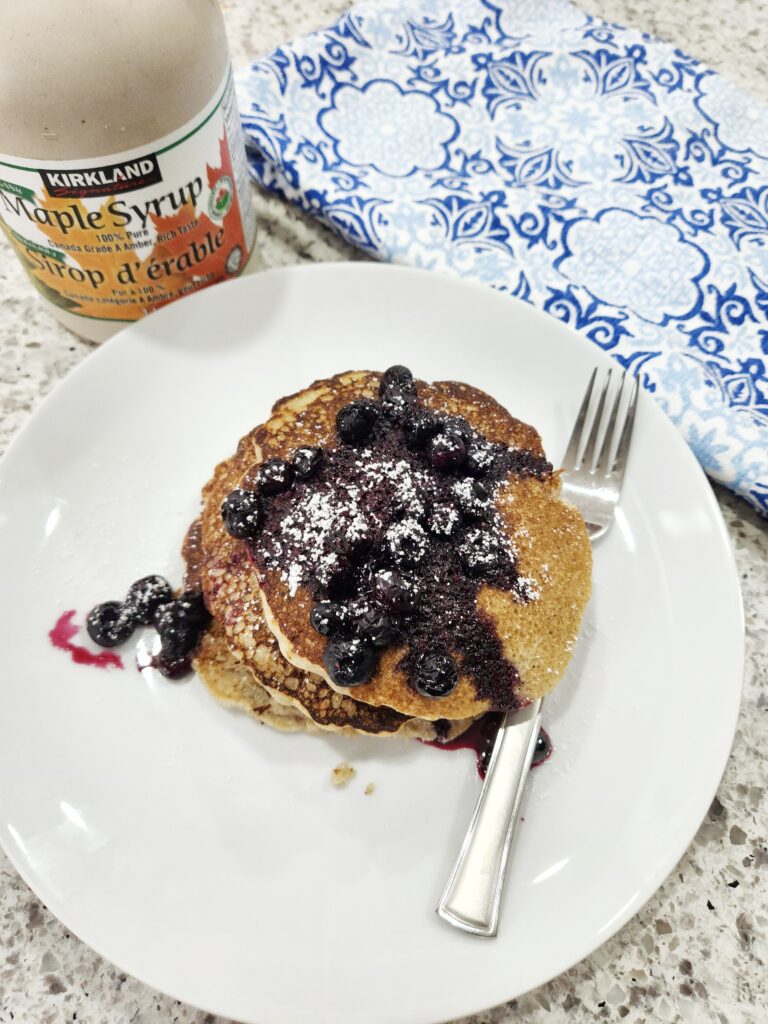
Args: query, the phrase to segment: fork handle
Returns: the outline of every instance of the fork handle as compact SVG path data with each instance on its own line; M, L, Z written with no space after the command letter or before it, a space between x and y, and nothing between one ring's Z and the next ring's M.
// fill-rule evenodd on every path
M508 854L518 817L522 797L535 749L540 727L542 700L538 699L520 711L507 713L496 738L483 786L474 813L452 872L437 907L437 912L447 923L472 934L487 937L496 936Z

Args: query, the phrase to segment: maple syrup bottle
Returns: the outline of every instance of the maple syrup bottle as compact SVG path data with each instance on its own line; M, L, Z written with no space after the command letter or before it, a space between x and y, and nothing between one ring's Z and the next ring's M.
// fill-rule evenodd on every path
M51 311L64 325L90 341L103 341L119 329L174 299L241 273L253 248L255 224L224 23L217 0L79 0L75 5L57 0L28 0L26 4L0 3L0 225Z

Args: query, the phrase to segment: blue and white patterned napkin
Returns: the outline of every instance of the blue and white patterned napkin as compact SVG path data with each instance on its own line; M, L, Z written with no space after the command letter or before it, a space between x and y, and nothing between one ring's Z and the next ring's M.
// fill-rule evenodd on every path
M454 272L524 299L571 325L641 378L685 436L706 471L768 514L768 109L672 46L631 30L597 21L561 0L371 0L356 7L331 27L257 61L240 78L241 111L254 178L324 220L351 242L382 259Z

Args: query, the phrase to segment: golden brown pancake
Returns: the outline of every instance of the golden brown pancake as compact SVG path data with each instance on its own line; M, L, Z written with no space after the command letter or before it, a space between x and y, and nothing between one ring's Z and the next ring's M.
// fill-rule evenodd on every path
M465 671L468 651L450 650L460 668L458 685L446 696L436 699L420 695L410 684L401 664L407 652L403 646L394 645L383 651L371 680L354 688L354 703L419 720L469 720L491 710L510 708L550 691L561 677L570 658L590 591L591 552L586 529L579 513L560 499L559 476L551 472L538 476L510 470L494 492L494 511L515 559L520 585L513 590L480 584L475 606L491 624L505 659L516 672L517 684L504 693L490 692L478 674ZM301 671L323 678L331 689L346 697L351 692L333 683L322 664L326 640L312 629L308 618L315 600L309 586L291 579L290 567L258 568L242 541L233 541L222 529L218 506L227 489L220 486L225 476L229 488L233 465L223 464L206 490L203 524L203 543L210 554L206 569L205 597L215 617L224 623L230 647L248 661L256 642L246 622L262 624L255 607L259 594L267 624L286 660ZM350 372L319 382L277 403L268 422L241 439L235 462L245 488L254 482L257 464L270 458L290 459L297 446L318 445L329 451L339 445L335 425L337 412L353 399L378 396L380 373ZM517 420L485 393L458 382L418 383L419 402L431 410L464 418L481 436L540 461L545 458L539 435L533 428Z
M204 635L195 653L193 666L210 691L222 704L240 709L265 724L282 731L299 731L320 732L320 727L315 724L310 717L291 705L280 703L271 691L259 684L252 673L242 662L238 662L228 647L220 627L215 622Z

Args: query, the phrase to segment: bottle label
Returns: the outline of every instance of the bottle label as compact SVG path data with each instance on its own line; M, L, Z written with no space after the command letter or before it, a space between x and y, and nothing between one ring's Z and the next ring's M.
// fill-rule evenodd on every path
M252 249L256 228L231 68L213 98L197 117L170 135L135 150L94 159L63 161L24 161L0 155L0 223L40 292L51 302L73 314L101 320L133 321L177 298L238 274Z

